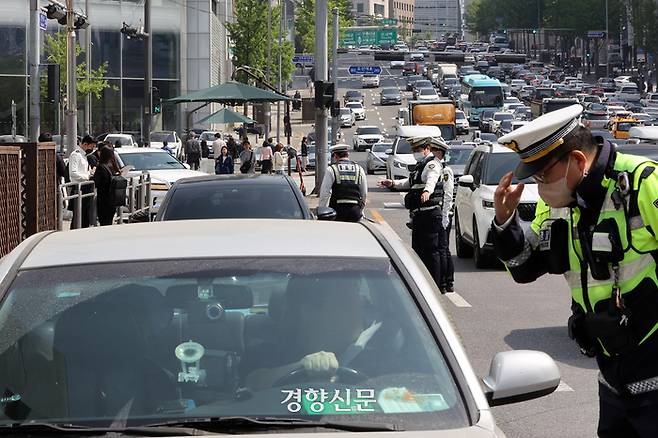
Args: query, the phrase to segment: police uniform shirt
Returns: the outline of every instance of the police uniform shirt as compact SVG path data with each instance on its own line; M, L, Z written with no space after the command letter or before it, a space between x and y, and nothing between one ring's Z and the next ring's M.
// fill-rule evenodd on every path
M330 166L326 172L322 183L319 198L319 207L327 207L329 204L332 192L332 188L335 181L335 175ZM339 160L338 163L346 164L350 163L356 166L357 173L359 184L359 189L362 201L365 201L367 194L367 181L365 172L361 166L349 160Z
M442 218L447 219L452 213L453 206L454 184L454 175L452 169L446 165L445 161L441 161L442 168L440 178L441 183L443 184L444 191L444 195L442 213Z
M444 177L443 166L441 162L438 158L435 158L424 167L421 176L421 181L426 184L424 190L430 193L433 193L437 184ZM410 177L400 180L393 180L393 187L400 189L411 189L413 182Z

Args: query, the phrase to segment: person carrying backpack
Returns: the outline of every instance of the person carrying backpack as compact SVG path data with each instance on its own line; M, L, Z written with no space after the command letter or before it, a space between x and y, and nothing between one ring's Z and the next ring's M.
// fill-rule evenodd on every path
M201 151L201 146L199 142L194 133L190 133L190 137L185 146L185 155L187 159L187 164L189 164L192 170L198 170L200 165Z
M93 177L97 192L97 212L98 222L101 226L112 225L114 217L117 207L125 205L125 201L127 181L115 171L114 154L114 150L107 146L100 148L98 166Z

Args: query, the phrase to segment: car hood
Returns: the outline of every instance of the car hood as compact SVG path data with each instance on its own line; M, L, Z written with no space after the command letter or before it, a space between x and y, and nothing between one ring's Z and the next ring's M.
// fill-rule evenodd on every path
M358 113L363 112L366 110L363 108L351 108L351 111L355 113Z
M383 135L377 134L360 134L355 136L357 139L372 140L376 139L381 140L384 138Z
M171 169L169 170L153 170L149 171L149 173L153 182L160 182L173 183L180 179L185 178L201 176L207 176L207 174L202 172L197 171L188 169ZM136 174L141 174L141 172L137 172Z

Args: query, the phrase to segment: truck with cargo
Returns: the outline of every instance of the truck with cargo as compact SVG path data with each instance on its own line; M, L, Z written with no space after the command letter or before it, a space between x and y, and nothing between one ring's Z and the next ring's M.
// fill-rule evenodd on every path
M403 111L401 116L404 120L404 125L436 126L440 129L443 139L447 141L454 140L457 134L456 129L456 109L452 100L443 99L434 101L410 101L407 108Z

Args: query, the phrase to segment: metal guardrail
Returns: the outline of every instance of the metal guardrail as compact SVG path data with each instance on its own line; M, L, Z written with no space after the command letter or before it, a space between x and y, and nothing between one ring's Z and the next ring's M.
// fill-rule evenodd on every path
M129 218L135 214L144 214L150 222L152 209L151 194L151 178L149 172L144 172L138 176L127 177L127 186L126 193L127 199L126 206L122 207L117 207L118 224L129 222ZM87 198L97 199L97 194L94 181L86 181L78 183L73 182L61 184L58 191L58 219L57 228L60 232L63 229L65 202L74 202L75 215L77 228L81 228L82 210L82 199ZM81 193L82 187L90 186L94 189L88 193ZM69 188L76 188L75 193L69 194ZM96 225L95 217L92 225ZM91 209L96 212L95 206ZM123 216L127 214L128 220Z

